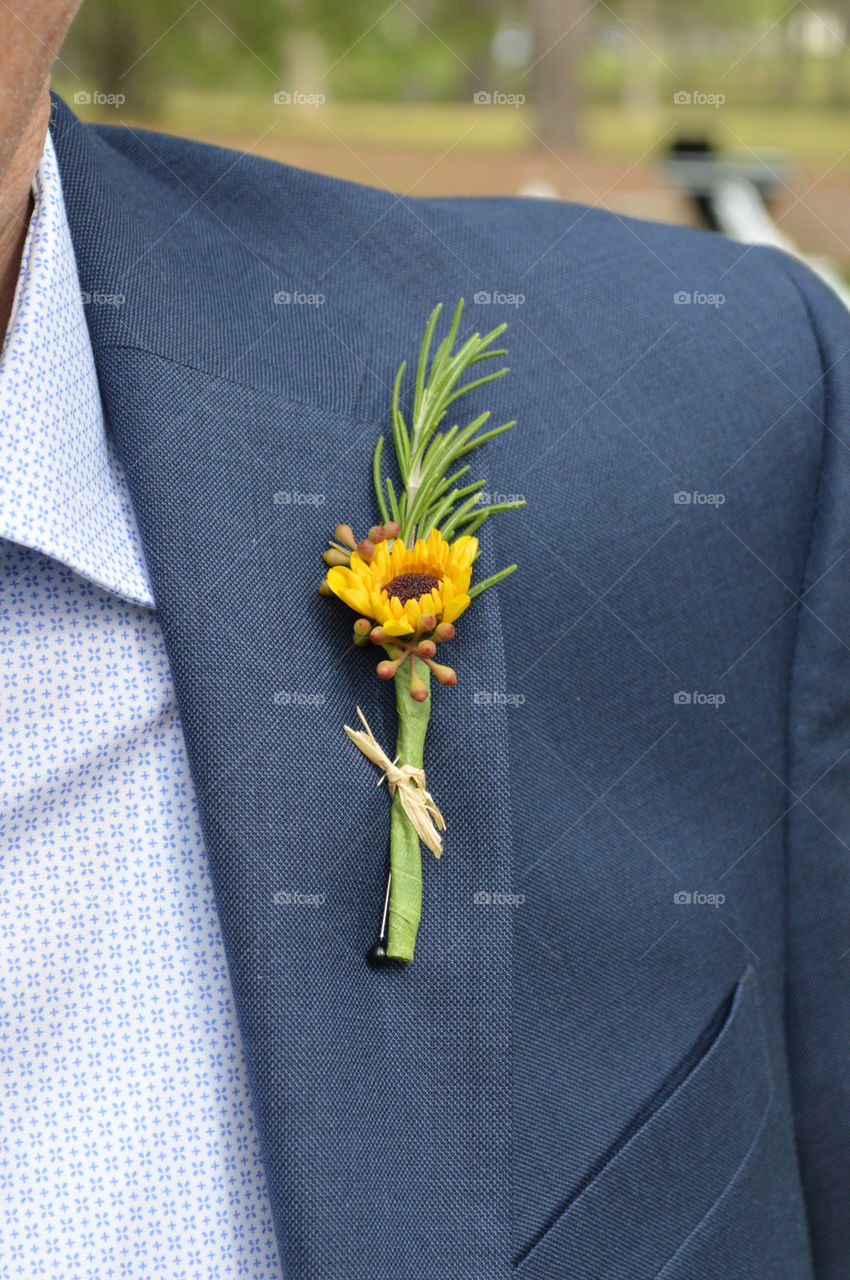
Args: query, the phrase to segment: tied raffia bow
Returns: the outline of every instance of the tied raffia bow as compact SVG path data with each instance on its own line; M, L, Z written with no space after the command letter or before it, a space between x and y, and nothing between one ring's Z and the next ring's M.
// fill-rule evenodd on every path
M349 738L367 758L381 770L384 776L380 780L379 785L386 779L391 796L398 791L404 811L422 842L439 858L442 851L442 841L438 832L445 829L446 825L439 808L426 788L424 770L411 765L398 766L395 761L391 760L376 740L361 709L357 706L357 712L365 731L355 731L345 724L344 729Z

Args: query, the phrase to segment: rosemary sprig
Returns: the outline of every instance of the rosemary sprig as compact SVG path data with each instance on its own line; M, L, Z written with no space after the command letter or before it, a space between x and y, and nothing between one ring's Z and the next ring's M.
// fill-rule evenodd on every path
M462 427L458 423L440 431L450 407L463 396L507 374L507 365L464 382L464 376L483 361L502 358L508 352L492 345L506 329L504 322L484 336L475 333L454 350L465 300L459 300L448 331L431 356L431 349L442 304L438 304L430 315L417 360L410 425L406 421L400 405L406 362L401 363L393 384L391 412L393 444L403 492L397 497L390 476L384 476L382 466L384 437L378 439L373 460L373 479L378 506L384 520L392 519L400 524L400 536L407 546L437 527L444 538L474 534L490 515L526 505L522 500L479 506L487 481L483 479L456 485L470 470L469 463L452 470L460 460L515 425L514 420L484 431L491 414L486 410ZM508 576L517 566L512 565L480 583L473 590L476 595Z

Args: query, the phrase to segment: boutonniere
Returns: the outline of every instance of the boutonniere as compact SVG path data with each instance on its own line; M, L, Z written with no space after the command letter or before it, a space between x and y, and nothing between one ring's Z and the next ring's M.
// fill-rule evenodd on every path
M474 580L479 550L476 532L492 514L524 506L522 501L482 504L485 480L468 481L468 455L515 425L514 421L488 428L489 409L463 426L445 422L460 398L507 374L504 366L463 381L470 369L508 354L492 345L507 327L504 323L482 337L476 332L455 349L464 300L458 301L448 333L430 354L442 305L437 305L430 315L418 354L409 423L400 407L407 363L399 366L391 396L392 434L400 491L383 469L384 437L378 439L373 458L373 477L379 520L359 542L348 524L339 524L323 558L329 569L319 593L337 597L358 614L354 627L354 644L384 650L376 674L394 682L398 717L396 752L391 759L374 737L359 706L362 729L344 728L350 739L382 772L392 798L390 824L390 868L379 940L369 953L370 964L412 961L422 906L421 840L439 859L445 821L424 780L424 744L431 711L431 684L456 685L458 675L436 655L455 635L455 622L481 594L507 577L517 566L513 564L482 580Z

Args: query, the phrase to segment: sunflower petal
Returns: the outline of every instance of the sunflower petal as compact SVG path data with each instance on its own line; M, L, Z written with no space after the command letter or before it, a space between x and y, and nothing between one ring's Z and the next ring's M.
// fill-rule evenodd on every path
M453 543L451 548L453 563L458 569L465 569L472 565L478 550L478 539L472 536L464 535Z
M328 571L327 579L330 589L351 608L365 614L369 610L369 598L368 593L357 575L348 569L341 566L335 566Z
M471 602L469 596L465 594L459 594L453 598L451 602L443 609L442 621L449 623L454 622L465 610Z

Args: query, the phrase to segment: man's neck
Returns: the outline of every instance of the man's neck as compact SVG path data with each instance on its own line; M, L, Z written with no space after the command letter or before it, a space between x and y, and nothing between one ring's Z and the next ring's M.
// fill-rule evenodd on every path
M11 313L20 267L21 258L32 208L32 183L43 149L50 109L49 99L46 95L38 110L34 112L9 167L0 183L0 337L5 334Z

